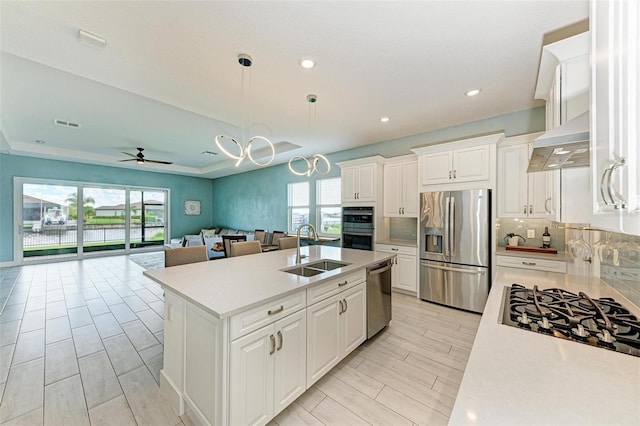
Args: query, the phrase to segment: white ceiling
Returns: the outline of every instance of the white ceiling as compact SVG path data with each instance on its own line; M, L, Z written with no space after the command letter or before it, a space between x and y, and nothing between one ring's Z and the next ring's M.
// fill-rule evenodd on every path
M253 57L251 99L243 111L252 110L251 135L261 134L276 143L287 142L301 147L276 156L276 163L287 162L290 156L334 152L542 105L533 99L543 35L588 17L588 1L482 1L478 1L282 1L150 1L1 1L0 128L9 146L3 146L3 152L164 171L213 178L252 169L246 165L236 169L223 155L205 156L202 151L217 151L213 136L224 132L240 139L242 126L241 71L236 55L246 52ZM171 167L116 162L140 145L148 158L173 161ZM79 28L108 39L103 51L78 42ZM297 63L302 56L317 57L318 65L312 70L303 70ZM315 120L309 120L308 93L318 94ZM82 124L79 130L52 125L55 118ZM473 99L463 95L468 89L482 87L482 93ZM392 117L388 124L378 122L383 114Z

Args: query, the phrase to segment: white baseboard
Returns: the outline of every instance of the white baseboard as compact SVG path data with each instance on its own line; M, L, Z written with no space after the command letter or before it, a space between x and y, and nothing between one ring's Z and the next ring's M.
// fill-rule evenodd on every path
M13 261L9 261L11 262L0 262L0 268L1 268L9 267L18 266L17 262Z
M169 401L172 407L176 412L180 416L185 413L184 400L182 394L169 377L166 376L163 368L160 372L160 390L166 397Z

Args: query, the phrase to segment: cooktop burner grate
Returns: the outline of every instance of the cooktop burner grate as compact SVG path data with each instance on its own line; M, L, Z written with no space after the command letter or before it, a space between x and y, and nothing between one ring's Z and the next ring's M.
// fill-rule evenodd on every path
M611 298L593 299L583 292L575 294L565 290L556 288L541 290L536 286L531 289L514 283L511 287L505 287L502 323L523 329L640 357L640 320L625 307Z

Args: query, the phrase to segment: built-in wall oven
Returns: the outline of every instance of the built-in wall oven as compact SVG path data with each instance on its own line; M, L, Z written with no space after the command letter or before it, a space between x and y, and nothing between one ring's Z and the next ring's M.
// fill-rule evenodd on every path
M342 216L342 248L348 248L366 250L372 251L374 246L373 242L374 236L374 207L343 207Z

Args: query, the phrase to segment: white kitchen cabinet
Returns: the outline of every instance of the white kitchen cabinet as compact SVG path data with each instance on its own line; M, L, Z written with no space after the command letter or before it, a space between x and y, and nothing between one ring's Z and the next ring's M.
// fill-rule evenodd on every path
M593 216L591 223L596 227L640 236L640 150L639 146L640 132L640 32L637 25L640 20L640 7L635 0L603 1L591 1L592 60L591 77L592 88L591 103L591 176Z
M495 134L446 143L411 149L418 155L419 192L443 190L450 190L467 189L477 187L494 188L495 184L496 152L496 144L504 139L504 134Z
M376 244L376 251L378 251L397 254L393 261L392 270L392 289L399 290L415 294L417 290L417 248L413 247L385 244Z
M497 193L498 217L510 218L533 218L556 219L557 196L555 186L558 172L554 171L527 173L527 169L532 148L532 141L540 134L533 134L504 139L505 143L498 148L498 168Z
M259 329L232 342L230 348L230 424L265 424L306 390L306 312L303 310L286 317L272 324Z
M418 177L418 166L417 159L412 159L408 161L401 161L385 164L384 169L384 194L383 213L385 217L417 217L419 208Z
M342 203L359 202L375 202L380 196L381 188L383 157L374 157L337 163L341 168L341 177Z
M512 267L516 268L559 273L565 274L567 271L567 266L566 262L562 261L546 259L534 258L523 256L522 257L516 256L505 256L500 255L496 256L497 261L496 262L498 266Z
M478 146L480 147L465 148L442 153L428 154L423 157L423 166L422 185L430 185L444 183L478 181L489 179L490 173L490 169L489 159L490 151L489 146Z
M307 386L311 386L366 339L366 299L365 284L362 283L308 307L307 312Z

